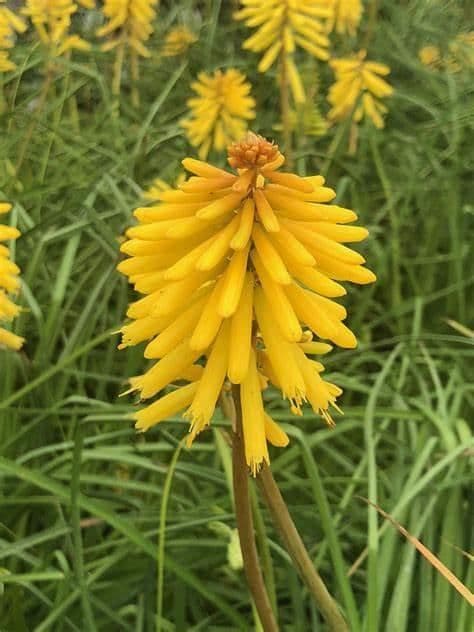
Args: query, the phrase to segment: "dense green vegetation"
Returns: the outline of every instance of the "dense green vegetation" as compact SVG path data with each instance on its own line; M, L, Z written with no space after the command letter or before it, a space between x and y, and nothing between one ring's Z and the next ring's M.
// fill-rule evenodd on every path
M23 275L22 312L14 329L28 340L20 354L0 350L0 631L155 631L157 609L162 610L162 631L253 629L254 619L242 570L229 564L228 547L235 522L230 491L230 453L222 434L229 423L217 412L212 428L175 459L187 424L177 419L138 436L126 416L134 408L131 397L119 398L128 378L143 368L142 348L117 351L119 329L132 293L116 270L119 241L144 190L156 176L173 183L181 170L180 159L193 154L179 126L194 77L201 70L233 65L248 74L259 113L253 129L278 141L278 97L273 72L263 77L256 72L256 55L240 50L247 28L231 20L233 2L163 2L150 50L185 10L203 25L190 57L164 62L155 55L141 63L140 107L132 108L125 75L120 105L110 93L111 56L97 49L61 62L43 108L37 107L43 81L41 52L31 32L12 52L19 69L2 77L5 105L1 117L0 194L16 204L11 218L23 232L14 249ZM467 632L469 605L361 496L378 504L430 548L464 582L472 586L472 569L464 552L473 550L467 533L469 472L467 460L473 449L469 425L473 403L473 302L472 67L455 73L428 69L417 58L419 48L432 42L444 50L471 18L460 2L416 0L399 3L382 1L368 55L391 66L390 82L394 87L384 131L362 124L356 154L348 155L349 124L333 127L321 138L296 136L296 168L299 173L323 173L338 193L337 203L355 209L372 234L361 250L379 279L374 286L350 287L345 303L360 344L355 351L335 351L326 358L328 377L344 388L343 413L332 431L308 411L296 422L275 391L266 404L291 437L290 447L272 451L272 469L317 567L342 606L353 631ZM282 630L301 631L325 629L272 527L267 512L255 503L259 539ZM324 114L331 71L321 65L319 107ZM359 48L357 41L335 39L338 55ZM93 17L84 22L84 36L95 29Z

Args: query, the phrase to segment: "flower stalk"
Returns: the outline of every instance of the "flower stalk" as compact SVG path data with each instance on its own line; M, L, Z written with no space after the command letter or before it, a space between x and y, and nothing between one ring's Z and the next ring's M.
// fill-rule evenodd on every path
M122 41L117 48L115 56L113 73L112 86L112 93L115 97L119 98L121 90L121 79L125 53L125 41Z
M275 481L269 466L263 465L257 476L257 482L270 512L274 523L278 530L286 548L300 575L312 596L319 610L328 624L331 632L348 632L349 629L337 605L314 566L301 538L292 519L287 506Z
M289 88L288 73L287 54L285 48L283 46L280 62L280 102L281 116L283 131L283 137L287 167L291 169L293 165L292 144L292 135L290 115L290 107Z
M232 392L235 408L235 425L232 444L233 466L233 481L236 517L245 572L249 588L253 598L264 632L277 632L278 628L265 585L255 543L254 530L249 494L249 475L245 457L242 423L242 414L240 400L240 385L233 385Z

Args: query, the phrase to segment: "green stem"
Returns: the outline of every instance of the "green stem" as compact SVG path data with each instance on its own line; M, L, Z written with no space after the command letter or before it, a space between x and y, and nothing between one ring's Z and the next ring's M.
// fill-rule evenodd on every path
M82 610L87 631L97 632L94 616L91 605L84 564L83 544L80 519L81 509L79 502L81 465L83 441L82 428L80 423L76 418L74 432L74 444L72 468L72 477L70 485L71 489L71 512L72 534L74 549L74 568L77 582L81 596Z
M6 112L7 110L7 102L5 97L4 86L3 80L1 81L0 82L0 116Z
M249 588L253 598L264 632L278 632L278 628L264 582L255 543L253 521L249 498L249 475L245 457L242 424L242 414L240 402L240 386L234 385L232 390L236 413L235 418L235 427L233 435L233 480L236 518L245 572Z
M251 506L255 525L257 547L260 554L261 564L265 583L275 617L277 616L277 601L275 579L272 558L265 526L261 510L259 506L257 493L253 484L250 489Z
M134 107L138 108L140 104L140 99L139 92L137 84L139 77L139 69L138 56L136 52L132 51L130 55L130 63L131 81L132 85L131 90L131 100Z
M280 104L284 144L284 152L288 169L291 169L293 163L292 146L292 137L290 115L289 88L286 52L284 48L283 49L280 58Z
M257 476L257 481L275 524L279 531L283 541L296 567L332 632L348 632L349 629L339 609L337 604L328 591L322 579L315 568L291 517L286 504L274 479L270 468L264 465Z
M378 8L378 0L370 0L368 8L368 18L366 31L364 37L361 48L367 50L370 42L375 31L376 24L377 20Z
M156 627L156 632L161 632L162 627L163 613L164 574L165 554L166 520L169 496L170 494L172 479L175 471L179 456L184 445L184 438L178 445L175 451L169 466L163 489L162 501L160 511L160 518L159 535L157 557L157 604Z
M43 83L36 107L37 114L33 117L24 137L23 141L18 153L18 159L15 168L15 174L18 176L26 154L26 152L29 147L31 139L37 123L42 113L53 79L53 71L50 64L48 64L46 77Z
M125 52L125 41L122 41L117 47L114 65L112 84L112 94L118 98L120 97L121 87L121 78Z

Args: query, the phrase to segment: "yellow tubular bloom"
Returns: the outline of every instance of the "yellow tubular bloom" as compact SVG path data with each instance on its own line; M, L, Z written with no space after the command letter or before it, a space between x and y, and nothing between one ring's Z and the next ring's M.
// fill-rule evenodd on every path
M26 26L22 19L17 16L13 11L3 6L4 0L0 0L0 72L7 72L15 69L16 65L9 58L9 51L14 45L15 33L22 33L26 30Z
M353 211L327 203L336 196L320 176L304 177L278 170L285 161L277 146L250 132L244 139L227 148L231 172L189 157L182 164L192 175L179 187L162 191L155 205L135 212L139 225L129 229L121 251L131 255L117 266L144 296L130 306L127 314L133 321L123 327L121 348L148 340L144 355L155 362L144 375L131 379L132 390L137 390L142 400L152 397L165 387L178 381L177 388L134 415L137 428L145 430L182 410L191 423L189 444L210 422L221 391L226 381L240 386L243 431L247 463L254 474L268 458L267 441L276 446L286 446L289 438L264 411L262 392L270 381L289 401L292 412L298 416L305 401L330 425L334 425L328 407L335 407L341 389L320 377L325 367L308 356L326 354L332 345L313 339L314 335L348 349L357 345L354 335L343 323L347 310L331 298L346 294L339 282L350 280L362 284L374 282L376 276L363 266L364 258L344 244L363 240L368 235L366 229L347 225L358 218Z
M333 8L333 15L329 27L330 31L335 30L338 34L354 36L359 26L362 16L363 8L361 0L328 0L328 4Z
M81 50L89 50L90 44L77 35L70 35L69 31L71 24L72 15L77 11L78 7L72 0L26 0L26 4L22 11L22 13L29 17L35 28L39 38L43 45L47 47L50 55L54 57L63 55L65 53L74 49Z
M169 57L178 56L186 53L189 47L198 40L197 36L185 26L179 26L170 30L165 37L161 53L162 57Z
M301 79L294 60L294 54L297 47L302 48L312 56L325 61L329 59L327 29L326 21L332 18L333 10L330 5L324 6L320 0L241 0L242 8L233 14L236 20L243 20L248 27L257 27L257 31L243 43L243 47L256 53L264 53L257 68L261 72L265 72L279 59L284 61L289 82L295 101L300 104L306 101Z
M229 69L223 72L219 70L212 75L203 72L198 75L198 81L192 82L192 88L198 96L188 100L187 104L190 109L190 117L181 123L192 146L199 147L198 155L202 159L206 159L211 147L217 151L222 151L232 142L242 137L247 129L247 121L255 118L255 100L250 96L251 86L244 74L235 69Z
M444 69L451 73L457 73L465 69L474 69L474 31L469 32L460 33L448 44L448 53L443 56L438 46L432 45L428 45L421 48L417 54L422 64L433 70L440 70Z
M449 53L445 61L446 69L452 72L458 72L464 69L471 70L474 68L474 31L465 32L459 33L449 45L448 47Z
M328 119L332 121L344 120L352 115L355 121L358 122L367 115L378 129L384 127L384 115L388 110L380 101L393 93L393 88L380 77L390 74L390 68L384 64L375 62L365 61L366 51L362 50L352 58L336 59L329 62L336 75L336 81L329 90L328 100L332 107L328 114Z
M153 32L152 22L156 15L155 9L159 0L104 0L103 13L108 20L97 32L98 37L109 37L108 41L102 45L102 50L109 51L121 45L129 46L135 53L143 57L149 57L151 53L144 45Z
M436 46L432 45L428 45L421 48L418 53L418 56L422 64L430 68L435 69L440 67L442 62L440 49Z
M0 223L0 321L10 321L19 313L20 308L13 303L6 294L8 293L18 291L20 284L18 276L20 271L18 267L9 258L9 248L2 243L4 242L16 239L20 236L20 232L16 228L6 225ZM16 335L0 326L0 347L6 347L15 350L19 350L24 342L23 338ZM4 202L0 202L0 215L8 213L11 209L11 205Z

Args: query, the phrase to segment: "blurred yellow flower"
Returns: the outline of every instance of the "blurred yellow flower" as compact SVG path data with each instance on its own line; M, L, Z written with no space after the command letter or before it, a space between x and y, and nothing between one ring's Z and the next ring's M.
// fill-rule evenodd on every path
M448 70L452 72L459 72L464 69L474 69L474 31L458 34L452 42L448 45L449 53L444 64Z
M22 33L26 30L26 26L23 20L7 7L1 6L5 0L0 0L0 72L7 72L16 69L16 64L9 59L9 51L14 45L16 33Z
M185 54L190 45L196 42L198 38L191 30L184 26L179 26L170 30L165 37L161 53L162 57L170 57Z
M78 8L76 4L70 0L26 0L25 6L22 10L22 13L30 18L35 28L40 40L48 50L49 55L53 57L61 56L65 53L74 49L81 50L89 50L91 45L79 36L74 34L70 36L69 31L71 24L71 18Z
M20 271L17 265L9 259L9 249L2 242L16 239L20 236L20 232L16 228L6 225L0 223L0 322L5 321L10 321L19 313L20 308L11 301L6 293L14 292L18 290L20 286L18 275ZM16 350L20 349L25 340L0 326L0 347L4 346ZM11 209L11 204L0 202L0 215L8 213Z
M121 45L128 46L139 55L143 57L149 57L151 53L144 45L153 32L152 22L156 15L155 9L159 0L105 0L102 11L108 22L97 31L98 37L109 37L108 41L102 45L102 50L106 51L111 50Z
M243 8L233 14L236 20L243 20L248 27L258 27L257 31L243 43L243 47L256 53L264 53L258 66L259 72L266 72L278 58L285 67L284 73L288 78L295 101L300 104L306 100L300 75L294 60L295 48L300 47L316 58L323 60L329 60L327 29L326 21L332 17L333 13L332 6L323 6L321 0L303 0L298 2L294 0L241 0Z
M368 116L377 128L384 128L383 116L388 109L379 101L393 94L393 88L379 76L385 76L390 73L390 69L387 65L375 62L365 61L366 51L362 50L351 58L335 59L329 62L336 75L336 80L329 90L328 100L332 107L328 114L329 120L334 121L344 120L352 115L356 122L360 121L364 116Z
M198 96L188 100L187 104L190 109L190 117L182 121L181 125L186 131L187 137L192 146L199 147L199 157L205 160L212 146L216 151L223 151L229 143L243 136L247 128L247 121L255 118L255 100L250 96L251 86L244 74L237 70L232 68L225 71L216 71L212 75L202 72L198 76L198 81L192 82L191 87Z
M361 0L328 0L329 5L333 8L333 16L330 22L330 31L335 30L338 34L354 36L359 26L362 17L363 7Z
M469 32L459 33L448 45L448 51L446 55L442 55L439 47L434 45L429 45L422 47L419 51L418 56L421 62L426 66L434 70L439 70L444 69L451 73L457 73L464 69L472 69L474 66L474 31Z
M374 282L376 276L363 266L365 259L343 243L362 241L367 235L367 229L346 225L358 218L353 211L328 203L336 196L320 176L304 177L278 171L285 159L274 144L249 132L245 139L228 147L228 159L232 172L187 157L183 167L193 175L177 189L164 190L157 205L136 209L134 214L139 223L127 231L128 240L120 249L130 257L117 266L144 297L131 304L127 313L132 322L123 326L121 348L148 341L143 355L155 362L144 374L131 379L131 391L138 391L142 400L154 397L171 384L175 388L134 414L137 429L144 431L185 409L184 418L191 420L189 443L209 425L224 383L239 384L246 460L254 475L262 463L269 461L267 442L281 447L288 443L287 435L264 410L262 392L270 382L284 393L294 415L301 415L301 405L307 400L329 425L334 425L329 410L342 390L321 377L323 365L307 356L329 352L331 345L313 339L313 334L348 349L357 345L354 335L343 323L347 310L331 299L347 293L339 281L351 281L362 284Z
M440 67L441 63L441 55L439 47L432 45L428 45L421 48L418 53L418 56L422 64L428 67L432 68L436 68Z

